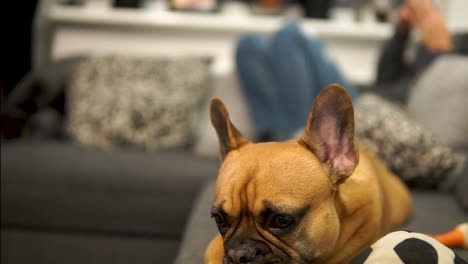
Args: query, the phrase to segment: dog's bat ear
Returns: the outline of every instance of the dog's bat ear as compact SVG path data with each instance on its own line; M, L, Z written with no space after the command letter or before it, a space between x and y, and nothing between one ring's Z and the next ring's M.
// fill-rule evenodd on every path
M223 161L229 152L235 149L237 149L246 144L250 142L241 135L241 134L232 123L230 119L229 114L223 102L218 98L213 98L211 101L210 112L210 116L212 124L216 130L219 141L220 147L220 157L222 161Z
M344 88L336 84L332 84L323 90L315 100L309 115L305 131L299 142L303 144L311 150L317 157L330 171L330 176L333 182L337 184L344 182L352 173L357 165L359 160L359 156L356 145L354 141L354 112L351 98Z

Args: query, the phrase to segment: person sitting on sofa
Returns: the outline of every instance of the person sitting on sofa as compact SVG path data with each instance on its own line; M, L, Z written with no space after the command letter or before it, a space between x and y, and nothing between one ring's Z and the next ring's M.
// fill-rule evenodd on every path
M311 103L319 92L328 85L332 83L337 83L345 87L355 102L359 94L356 90L346 79L332 60L327 54L324 45L318 38L305 36L300 30L297 23L290 23L284 27L270 39L254 34L247 34L238 41L236 55L236 65L240 83L247 100L256 129L259 140L282 140L290 138L305 122ZM455 49L442 16L429 0L418 1L406 0L399 10L399 16L394 35L383 47L377 68L376 88L372 91L392 101L405 103L410 89L410 85L425 68L437 58L446 53L456 52L460 49ZM418 48L417 55L412 63L405 63L404 55L410 32L413 27L422 35L422 44Z
M241 88L245 95L256 131L257 141L279 141L289 139L301 130L313 101L318 93L331 83L337 83L345 87L356 105L357 135L365 146L385 161L389 167L412 187L452 189L456 180L461 177L468 151L465 136L468 131L468 123L461 121L455 124L452 117L457 116L460 121L466 113L460 104L467 95L464 73L457 72L466 67L466 57L453 56L452 54L467 54L466 43L450 35L443 17L430 0L415 1L406 0L399 10L399 17L393 36L383 47L377 67L376 87L361 95L346 79L332 60L328 57L324 46L318 38L304 36L297 23L289 23L281 29L270 40L254 34L247 34L239 40L236 53L237 70ZM422 42L418 47L416 56L412 62L406 62L404 56L410 32L413 28L420 33ZM434 80L426 81L433 76L440 76L433 71L443 71L449 67L453 78L449 81L456 82L441 90ZM444 101L448 102L439 112L439 118L434 120L433 108ZM433 95L442 91L435 102L422 102L421 98L436 100ZM457 103L450 99L455 92ZM436 70L428 70L432 64Z

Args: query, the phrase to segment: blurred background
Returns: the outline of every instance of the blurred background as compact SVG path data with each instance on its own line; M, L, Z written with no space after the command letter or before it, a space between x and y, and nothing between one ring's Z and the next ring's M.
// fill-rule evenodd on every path
M228 47L236 35L247 31L271 34L286 17L308 18L309 26L305 31L316 31L325 37L365 37L369 42L384 39L390 33L386 25L394 20L395 10L403 0L331 0L309 1L276 0L252 1L218 1L211 0L201 1L158 1L154 0L128 1L85 0L79 1L60 1L29 1L25 3L5 3L5 9L15 13L15 20L4 26L8 33L18 41L6 43L8 52L4 52L7 61L2 68L2 94L6 95L32 66L37 67L52 60L78 54L127 53L152 54L170 52L176 54L181 53L180 48L186 53L211 51L221 58L222 53L226 56L230 56ZM463 1L451 0L435 2L447 19L448 26L455 31L466 26L466 22L462 15L466 7ZM203 36L183 36L187 34L203 34ZM199 41L206 37L204 44ZM217 39L212 41L209 37Z
M108 1L104 0L56 1L29 1L25 3L5 3L5 9L15 13L15 20L4 26L8 33L18 41L5 43L8 48L4 54L7 59L2 68L2 87L3 95L7 94L21 78L32 66L36 68L50 61L78 54L126 53L153 54L170 52L175 54L182 53L205 52L215 53L219 58L231 56L228 47L239 33L250 32L272 33L286 17L294 17L309 18L310 26L305 26L308 32L317 31L326 38L365 38L369 42L383 40L391 34L387 26L394 17L396 8L403 1L399 0L331 0L309 1L276 0L252 1L166 1L147 0L135 1ZM467 25L463 13L466 7L462 0L435 1L447 19L450 28L456 30ZM200 36L186 36L192 34Z
M375 86L380 53L385 43L392 38L398 18L398 8L404 0L137 0L31 0L27 1L5 1L2 9L12 17L2 23L4 27L0 82L2 106L1 243L1 263L173 263L179 255L178 263L186 263L194 255L201 256L205 244L195 246L185 242L190 218L201 209L209 222L209 204L193 206L205 183L215 180L219 164L217 138L208 120L208 101L213 96L221 96L229 109L234 123L245 136L256 140L260 138L238 80L235 55L238 41L246 32L269 38L288 21L298 21L304 35L322 40L329 58L358 91L371 91ZM466 48L468 27L468 2L464 0L440 0L433 3L443 16L451 34L465 34L461 41ZM449 224L439 220L425 223L426 232L442 232L456 220L466 218L466 195L463 195L465 211L454 202L451 194L444 193L430 201L421 202L421 208L436 211L427 205L437 203L447 212ZM466 134L461 141L447 141L450 147L466 150ZM413 31L410 35L410 46L423 38ZM181 257L181 246L198 252ZM423 193L424 199L435 196L431 193ZM414 56L411 47L405 56Z

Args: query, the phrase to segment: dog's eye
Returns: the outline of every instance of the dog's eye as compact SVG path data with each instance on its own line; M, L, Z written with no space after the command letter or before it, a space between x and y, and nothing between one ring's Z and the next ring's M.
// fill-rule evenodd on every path
M213 214L212 216L215 220L215 221L219 228L220 227L225 228L223 227L228 227L228 225L224 218L221 215L217 214Z
M283 229L288 227L294 222L294 218L292 216L280 214L275 214L277 215L274 215L270 225L271 228L276 228Z

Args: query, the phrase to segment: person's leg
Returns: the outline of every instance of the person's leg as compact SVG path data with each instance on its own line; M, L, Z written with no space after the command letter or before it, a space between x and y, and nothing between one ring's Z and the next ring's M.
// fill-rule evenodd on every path
M312 90L315 92L314 97L316 97L320 91L326 87L331 84L336 83L344 87L349 93L353 100L358 97L358 93L355 89L346 79L338 68L333 60L329 57L323 44L318 38L314 37L307 37L302 34L301 37L301 41L305 47L306 57L308 61L309 66L311 69L311 73L317 81L319 88Z
M279 118L275 119L277 121L274 128L276 140L282 140L289 139L296 130L304 126L316 93L313 89L317 89L315 75L311 74L311 70L308 64L303 44L301 41L301 33L296 23L291 23L282 28L273 38L270 46L268 50L268 57L273 74L279 88Z
M282 28L273 38L270 44L266 39L253 35L247 35L239 40L236 52L236 59L237 69L242 88L246 97L257 132L257 136L261 136L271 132L272 140L282 140L289 139L293 133L304 126L313 101L321 90L332 83L338 83L344 86L354 99L358 94L344 79L334 64L326 56L319 40L311 40L305 37L296 23L291 23Z
M275 108L278 104L278 100L276 84L269 68L266 53L269 42L260 36L249 34L240 38L237 44L236 55L236 64L240 85L246 98L256 131L257 138L262 141L271 139L271 135L277 114Z

